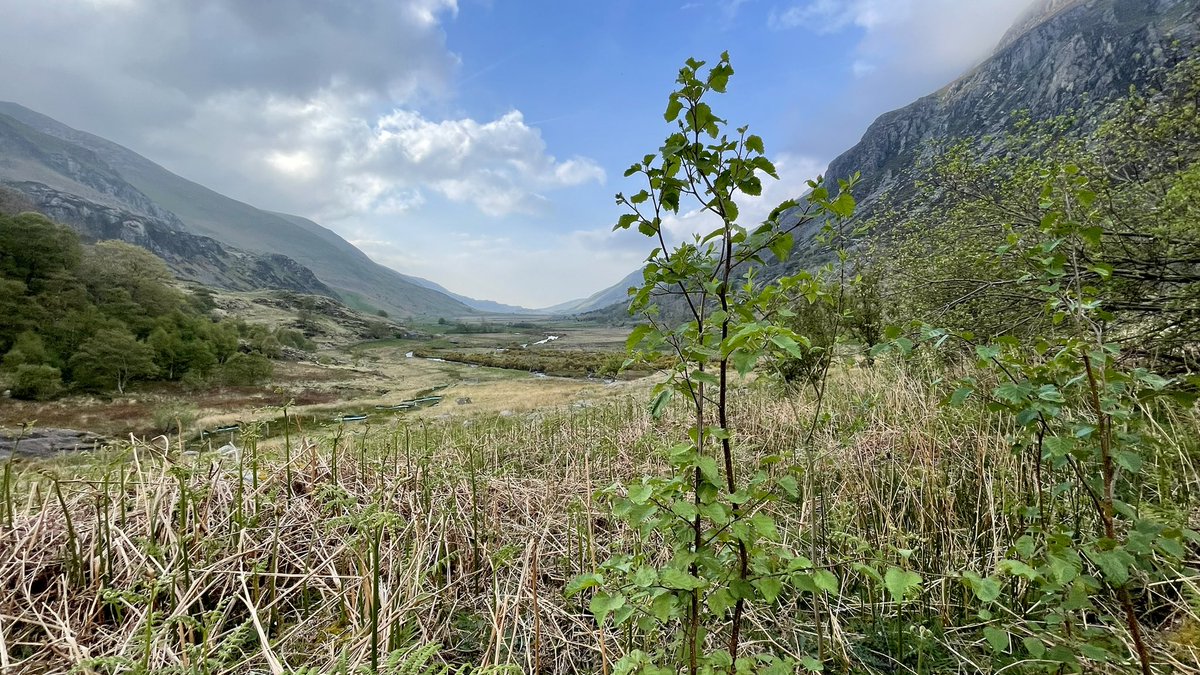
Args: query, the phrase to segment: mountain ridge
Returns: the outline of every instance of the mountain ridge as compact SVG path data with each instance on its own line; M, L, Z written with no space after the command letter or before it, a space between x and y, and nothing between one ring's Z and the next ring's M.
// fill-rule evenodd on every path
M116 209L163 220L174 229L209 238L236 249L263 254L282 255L311 270L323 284L340 293L345 293L397 315L453 316L474 314L478 311L438 291L412 283L400 273L372 261L367 255L330 231L301 217L275 214L225 196L179 176L131 150L90 133L74 129L40 113L11 102L0 102L0 115L61 143L29 161L41 160L41 166L9 162L7 167L0 165L0 177L14 183L28 180ZM22 136L7 122L9 143L18 144ZM74 172L103 185L94 187L70 175ZM295 222L303 219L311 228Z

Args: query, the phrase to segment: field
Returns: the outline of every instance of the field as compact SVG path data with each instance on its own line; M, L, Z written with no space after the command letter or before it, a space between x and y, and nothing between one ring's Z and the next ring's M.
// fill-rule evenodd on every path
M657 645L654 632L600 628L589 610L589 593L564 594L574 576L595 572L605 560L636 549L654 558L667 554L661 535L635 530L614 517L605 489L665 471L665 452L687 423L685 408L671 408L661 421L647 415L645 384L605 385L386 358L399 344L371 346L356 369L362 404L391 399L371 387L407 396L447 382L446 396L471 395L472 406L441 405L379 424L290 429L291 446L260 444L252 429L236 439L241 452L194 452L161 439L125 444L75 462L8 468L3 485L4 554L0 560L0 668L6 673L60 672L213 673L421 672L421 662L470 665L477 672L608 673L623 654ZM836 593L783 593L775 606L752 606L747 616L747 649L823 658L826 673L994 672L991 648L979 632L981 605L963 586L961 570L984 568L1011 555L1010 545L1030 523L1020 514L1029 497L1029 466L1006 446L1010 427L973 409L946 408L939 377L916 366L891 362L840 369L831 377L827 413L833 422L807 439L815 398L804 390L785 396L765 382L743 382L735 389L733 409L740 468L773 467L772 455L800 467L800 494L759 506L779 524L773 548L796 559L811 559L836 577ZM1196 527L1198 417L1194 411L1163 413L1147 483L1139 488L1145 509L1173 507ZM1198 673L1200 588L1194 574L1138 597L1162 672ZM926 581L917 597L894 598L871 579L887 566L902 566ZM1129 672L1116 661L1090 664L1092 672ZM1010 637L1048 643L1053 638L1028 632ZM355 380L348 376L324 382L326 392ZM1005 672L1036 672L1028 658ZM1120 643L1121 631L1102 627Z
M207 386L192 391L175 384L143 385L121 396L72 396L52 402L6 401L0 408L0 428L15 436L22 425L89 430L115 439L152 438L168 431L178 438L182 423L184 440L200 440L200 432L237 424L249 426L278 419L284 406L303 426L324 427L341 417L366 414L371 424L391 423L398 413L376 410L433 393L443 396L442 404L402 413L408 418L427 419L491 413L502 414L589 405L645 387L629 380L651 374L648 370L618 382L586 364L607 363L620 366L628 329L599 327L571 322L551 322L491 321L497 332L458 334L453 325L428 324L402 330L408 337L377 340L366 339L354 328L366 318L353 312L347 317L316 317L313 337L318 349L297 360L278 361L271 381L256 387ZM246 322L270 326L297 326L297 311L261 303L262 297L244 294L220 297L220 305ZM468 355L478 357L507 352L509 368L491 368L447 360ZM542 361L563 362L562 355L581 360L585 367L546 372ZM559 339L545 342L548 335Z

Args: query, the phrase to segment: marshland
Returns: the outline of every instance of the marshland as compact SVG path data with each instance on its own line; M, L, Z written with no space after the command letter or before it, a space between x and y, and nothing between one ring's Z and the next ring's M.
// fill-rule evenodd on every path
M734 97L732 57L684 60L662 112L669 136L625 171L612 237L638 237L641 270L609 290L540 311L469 298L388 270L316 223L212 195L102 139L0 116L0 150L122 181L116 165L184 218L137 196L120 213L107 192L86 209L44 184L8 180L0 191L0 384L0 432L0 673L371 674L933 674L1200 673L1200 123L1195 3L1049 0L1034 4L990 57L947 88L871 128L864 144L764 209L787 174L762 137L718 114ZM1053 31L1108 40L1094 57L1143 65L1093 82L1080 68L1053 71L1098 86L1131 80L1105 98L1057 98L1032 74L1018 81L1045 96L1014 108L1016 53L1054 62ZM556 176L595 175L586 159L544 160ZM301 155L271 155L288 172L309 170ZM247 235L283 231L269 246ZM212 232L256 249L225 248ZM205 254L185 259L162 241ZM321 241L329 258L304 258Z

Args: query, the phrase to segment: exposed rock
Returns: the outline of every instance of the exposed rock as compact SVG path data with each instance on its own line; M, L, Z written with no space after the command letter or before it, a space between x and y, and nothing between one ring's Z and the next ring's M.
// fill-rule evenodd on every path
M35 428L25 432L0 430L0 459L6 459L12 456L15 447L17 457L36 458L50 457L58 454L82 450L88 450L103 446L108 440L98 435L90 432L67 429L47 428Z
M147 249L164 260L175 275L182 279L231 290L284 289L310 294L333 296L334 292L305 267L284 255L252 253L226 246L209 237L188 233L183 224L173 214L159 210L152 216L108 206L31 181L0 181L4 185L20 192L30 199L38 211L78 232L84 241L119 240Z
M912 166L935 147L966 138L979 138L1004 131L1018 111L1028 111L1034 119L1046 119L1082 108L1100 111L1104 102L1126 93L1131 85L1144 85L1158 69L1193 51L1200 41L1197 25L1200 20L1200 4L1192 0L1042 0L1014 27L988 59L952 84L899 110L885 114L871 125L859 143L831 163L826 176L831 182L861 171L863 179L855 196L865 205L890 188L909 186Z
M469 397L459 397L456 401L457 405L468 405L472 403L472 399Z

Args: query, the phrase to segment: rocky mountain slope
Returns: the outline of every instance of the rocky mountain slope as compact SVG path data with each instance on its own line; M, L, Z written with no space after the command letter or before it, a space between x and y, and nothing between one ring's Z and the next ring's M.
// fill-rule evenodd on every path
M1102 110L1104 102L1127 92L1130 86L1147 84L1157 70L1200 45L1200 3L1196 0L1042 0L1017 22L990 57L955 82L903 108L883 115L869 127L860 142L832 162L825 176L831 180L843 179L858 171L864 176L855 195L866 208L886 190L909 191L917 162L938 147L966 137L979 138L1002 131L1011 121L1014 113L1027 110L1035 120L1075 111L1085 115Z
M335 293L307 268L284 255L252 253L223 245L212 238L186 233L170 220L131 212L91 201L73 194L56 190L40 183L0 181L0 186L20 192L31 201L31 207L59 222L71 226L88 243L105 240L120 240L146 249L163 259L176 277L208 286L239 291L266 289L282 289L308 294L336 297Z
M627 304L629 300L628 288L641 286L644 282L643 271L639 269L608 288L601 290L586 298L578 299L559 304L545 309L544 311L553 314L581 314L623 303Z
M457 316L476 312L462 303L438 291L412 283L398 273L376 263L336 234L305 219L268 212L229 198L176 175L132 151L97 136L78 131L17 104L0 102L0 179L11 185L39 184L61 195L71 195L77 204L89 204L153 220L172 231L205 237L226 247L259 254L290 258L297 267L307 267L322 284L336 293L399 316ZM277 257L266 266L283 264ZM210 277L220 281L221 275L211 271Z

